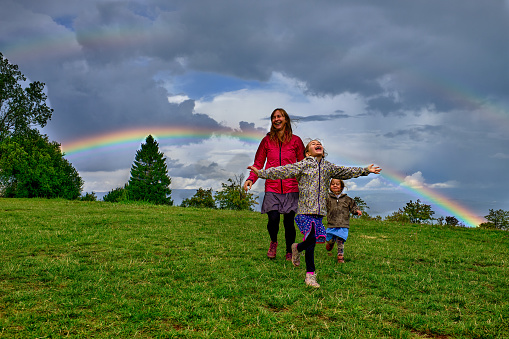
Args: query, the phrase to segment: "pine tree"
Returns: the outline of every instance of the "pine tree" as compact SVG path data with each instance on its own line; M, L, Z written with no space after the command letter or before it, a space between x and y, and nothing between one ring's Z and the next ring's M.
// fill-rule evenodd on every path
M145 141L147 143L141 145L141 149L137 151L134 163L131 168L131 176L127 186L129 195L129 199L137 201L146 201L157 204L173 205L171 198L171 190L169 186L171 183L171 179L168 175L165 160L163 153L159 151L159 145L150 134Z

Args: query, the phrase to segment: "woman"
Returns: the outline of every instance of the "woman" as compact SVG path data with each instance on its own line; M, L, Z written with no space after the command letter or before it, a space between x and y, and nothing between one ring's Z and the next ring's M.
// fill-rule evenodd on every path
M266 213L268 217L267 229L271 240L267 256L272 259L276 257L277 245L277 237L279 230L280 214L284 215L283 222L285 230L286 254L286 260L291 260L292 256L292 251L291 246L295 241L296 233L294 223L295 214L297 210L299 197L298 184L295 178L286 179L265 180L265 194L261 209L261 213ZM292 133L291 121L287 112L281 108L276 108L271 115L271 127L270 131L262 140L256 153L253 166L257 168L262 169L265 163L265 168L268 168L290 164L300 161L304 158L304 146L302 140L297 136ZM244 185L244 190L249 190L258 178L256 174L251 172Z

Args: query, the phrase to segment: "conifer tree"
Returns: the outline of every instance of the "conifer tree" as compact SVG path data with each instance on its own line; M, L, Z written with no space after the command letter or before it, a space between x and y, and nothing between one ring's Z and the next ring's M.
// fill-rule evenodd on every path
M134 162L131 168L131 175L127 187L129 195L129 199L137 201L146 201L157 204L174 205L171 196L171 190L169 186L171 183L171 179L168 175L165 160L163 153L159 151L159 145L150 134L146 139L144 144L141 145L141 149L137 151Z

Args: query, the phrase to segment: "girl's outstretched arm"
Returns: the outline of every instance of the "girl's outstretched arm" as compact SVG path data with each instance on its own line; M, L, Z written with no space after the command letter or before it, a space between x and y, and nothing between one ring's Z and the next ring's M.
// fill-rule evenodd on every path
M258 176L259 172L259 171L256 167L252 166L248 166L247 169L249 169L253 172Z
M376 166L373 165L375 164L372 164L368 166L368 169L370 173L378 174L380 173L382 169L380 167Z

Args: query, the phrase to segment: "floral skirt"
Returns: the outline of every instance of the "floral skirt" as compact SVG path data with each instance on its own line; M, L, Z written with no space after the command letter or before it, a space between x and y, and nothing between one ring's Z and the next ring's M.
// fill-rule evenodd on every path
M314 225L316 240L317 243L324 243L326 238L326 231L322 221L324 216L300 214L295 217L295 221L300 231L304 236L304 241L311 231L311 230Z

